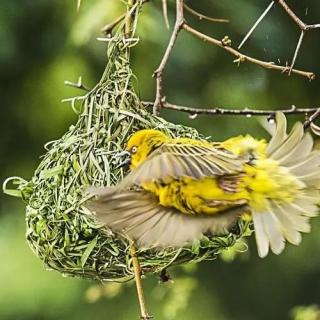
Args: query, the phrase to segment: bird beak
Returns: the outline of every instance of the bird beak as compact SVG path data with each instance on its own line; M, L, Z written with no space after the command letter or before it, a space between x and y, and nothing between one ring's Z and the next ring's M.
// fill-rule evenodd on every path
M120 159L120 163L119 164L116 168L116 169L123 168L127 168L131 163L131 153L125 150L116 154L115 157L119 158Z

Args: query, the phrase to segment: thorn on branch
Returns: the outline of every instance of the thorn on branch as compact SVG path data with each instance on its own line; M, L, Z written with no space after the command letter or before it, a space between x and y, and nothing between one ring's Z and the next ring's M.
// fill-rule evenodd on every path
M169 19L168 17L168 13L167 0L162 0L162 8L163 16L167 29L171 28L170 27Z
M273 0L258 19L240 44L239 49L250 36L258 25L268 13L276 2L281 4L296 23L300 26L302 31L290 67L287 63L286 66L278 65L273 62L264 61L244 54L232 47L232 43L230 38L226 35L221 41L215 38L207 35L193 28L184 21L184 9L201 19L205 19L209 18L192 9L185 4L183 0L176 0L176 18L174 27L166 49L159 66L154 72L152 76L156 78L156 93L155 100L153 104L153 113L157 116L162 108L166 108L189 113L190 117L192 118L201 113L206 114L223 114L244 115L248 116L257 115L272 115L276 111L254 110L247 109L241 110L227 110L222 108L208 109L186 108L188 107L174 105L167 102L163 90L163 74L169 58L181 30L185 31L205 42L212 44L221 48L235 57L234 61L238 66L243 62L249 62L264 68L280 72L287 75L295 74L305 77L311 81L316 77L314 73L293 68L303 41L306 30L320 28L320 24L306 25L298 18L286 4L284 0ZM305 108L299 109L293 108L282 110L285 114L301 113L303 112L308 114L317 110L317 108ZM163 5L167 6L167 1L163 0Z
M252 27L250 29L243 39L238 47L238 49L242 49L241 48L244 44L249 38L254 31L260 23L269 12L273 6L275 2L276 1L271 1L271 2L265 10L256 21Z
M293 58L291 64L289 71L289 76L291 72L296 61L296 59L298 55L305 33L305 32L306 31L302 30L297 44Z
M218 40L214 38L202 33L191 27L185 23L183 25L183 29L197 37L202 40L211 44L217 45L236 57L236 62L238 62L238 59L241 58L240 62L245 61L258 65L264 68L279 71L284 73L288 73L289 69L287 66L282 66L276 65L272 63L257 59L241 53L235 49L229 46L225 46ZM315 78L315 74L312 72L308 72L296 69L292 69L291 72L292 73L306 77L310 80L312 80Z
M320 108L316 109L318 110L315 110L313 114L309 117L307 117L307 119L304 123L304 129L306 129L311 125L312 125L312 129L316 129L316 131L317 131L319 127L313 123L318 117L319 119L320 113Z
M288 72L288 75L290 75L292 71L296 61L302 42L304 38L305 34L308 30L320 28L320 24L315 24L309 25L303 22L293 11L287 4L285 0L273 0L268 6L256 21L250 29L238 47L240 49L260 23L269 12L273 6L277 2L284 9L289 16L297 25L300 28L301 32L295 51L291 64L288 71L284 70L283 72ZM310 74L308 77L311 81L315 78L314 74Z

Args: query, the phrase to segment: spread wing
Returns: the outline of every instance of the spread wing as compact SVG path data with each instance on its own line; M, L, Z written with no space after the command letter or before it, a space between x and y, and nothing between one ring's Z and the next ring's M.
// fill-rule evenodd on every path
M209 216L199 215L187 215L183 214L174 208L163 207L158 203L158 199L151 193L144 191L121 191L116 187L108 188L91 188L89 192L95 195L95 199L88 201L85 205L88 209L96 214L98 220L115 232L121 233L133 240L140 246L144 247L157 246L155 247L182 246L201 238L204 233L219 234L226 233L228 228L235 222L240 214L247 210L247 206L243 205L216 215Z
M197 179L213 176L219 176L229 174L233 174L241 171L244 163L248 161L248 157L240 157L226 150L213 147L212 148L189 144L164 144L149 155L147 159L123 179L118 188L125 188L132 185L139 185L145 182L161 180L167 177L173 178L177 178L185 176L191 177Z

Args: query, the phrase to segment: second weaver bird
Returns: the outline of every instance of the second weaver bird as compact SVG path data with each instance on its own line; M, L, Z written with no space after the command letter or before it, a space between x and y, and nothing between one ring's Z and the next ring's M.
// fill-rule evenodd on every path
M313 149L313 140L310 134L304 132L302 124L298 121L288 135L286 117L281 113L276 113L276 129L269 143L264 140L258 140L248 135L231 138L223 142L211 143L207 141L184 138L172 138L157 130L149 129L138 131L131 136L126 147L126 153L129 157L131 172L115 187L90 188L90 192L96 197L85 205L96 214L98 220L113 231L120 233L135 241L138 246L147 247L175 247L187 245L207 234L219 235L224 234L239 219L252 218L259 256L264 257L268 254L270 248L275 254L279 254L284 250L286 240L291 243L297 245L301 242L301 232L310 232L309 218L318 215L320 176L320 151Z

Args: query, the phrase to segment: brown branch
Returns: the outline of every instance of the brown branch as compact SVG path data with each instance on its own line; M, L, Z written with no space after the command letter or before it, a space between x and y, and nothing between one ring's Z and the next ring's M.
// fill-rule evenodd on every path
M204 41L218 46L236 57L235 62L240 63L246 61L253 63L267 69L270 69L282 72L283 73L289 73L290 68L286 66L275 65L273 62L269 62L257 59L241 53L227 44L223 41L218 40L212 37L206 35L194 29L185 23L182 25L183 29ZM312 80L315 78L315 74L312 72L308 72L296 69L291 70L292 73L306 77L310 80Z
M231 47L231 40L227 37L221 40L215 38L207 35L193 28L184 21L184 9L185 9L199 17L205 18L204 16L185 5L183 0L176 0L176 21L168 44L159 66L155 71L153 75L156 79L156 95L153 107L153 114L158 115L163 105L166 104L163 87L163 74L167 63L176 41L179 34L182 29L191 34L204 41L217 46L232 54L236 59L233 61L239 64L246 61L258 65L263 68L282 72L289 75L293 73L307 78L312 81L315 77L315 73L292 68L297 58L306 31L302 30L292 61L291 66L285 66L277 65L273 62L265 61L243 54L239 51ZM267 14L270 10L275 2L276 1L280 2L284 4L284 0L273 0L269 5L262 15L250 30L240 46L244 43L245 40L249 37L260 22ZM316 25L303 25L307 28L312 28L314 29L320 27L320 25L314 24ZM288 14L292 15L294 13L290 10ZM301 21L300 19L296 21Z
M292 19L299 27L301 30L305 30L306 26L306 25L292 10L287 4L284 0L276 0L283 8Z
M162 81L163 81L163 73L168 60L180 31L184 22L183 9L183 0L176 0L176 19L174 28L164 55L159 66L155 71L153 75L156 79L156 94L153 111L154 114L157 115L159 114L161 107L164 101Z
M164 101L161 108L168 109L187 113L192 116L197 115L218 115L256 116L270 116L275 115L276 111L280 111L287 115L308 114L312 114L319 111L320 107L308 107L303 108L292 106L289 108L266 110L259 110L250 108L236 109L230 109L217 107L213 108L194 107L190 107L169 103L171 102ZM145 107L153 106L153 102L142 102ZM315 120L314 116L310 117L310 122ZM317 118L320 114L320 113L316 115Z
M184 5L184 9L193 15L199 18L199 20L206 20L211 22L224 23L229 23L229 20L225 19L213 18L202 14L193 9L185 4Z

